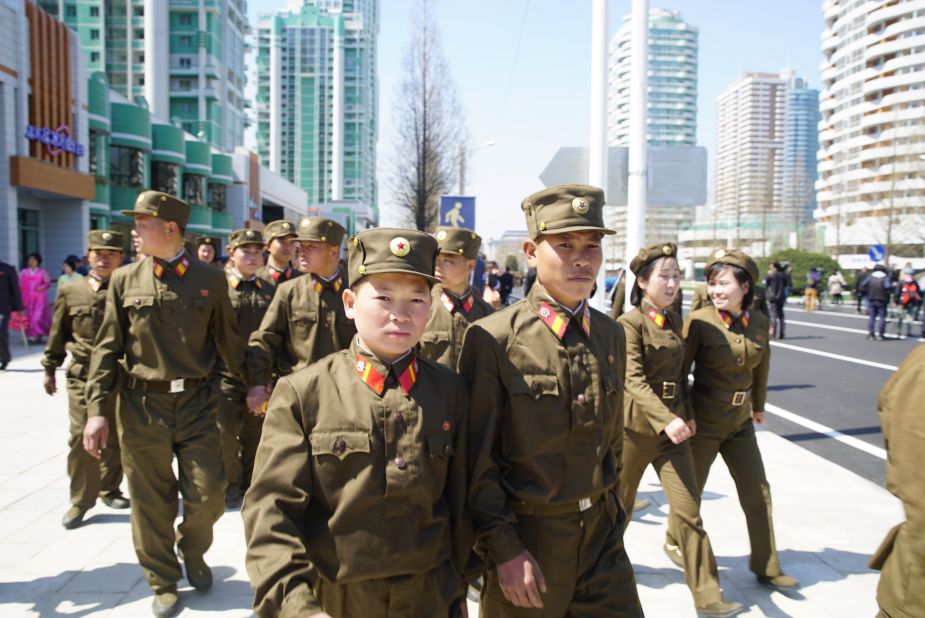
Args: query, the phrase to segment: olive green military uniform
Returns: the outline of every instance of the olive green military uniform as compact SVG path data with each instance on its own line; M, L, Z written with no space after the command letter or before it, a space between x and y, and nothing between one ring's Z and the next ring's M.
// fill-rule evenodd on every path
M763 312L746 311L737 318L710 305L690 313L684 327L685 349L683 375L688 375L692 363L694 367L694 384L691 396L698 431L690 440L700 493L706 484L710 469L718 453L722 456L735 482L739 499L745 514L751 546L750 569L759 576L774 577L782 574L774 539L770 490L757 442L751 412L764 410L770 361L769 322ZM710 262L728 263L747 269L753 278L757 277L757 267L749 257L737 250L719 250L712 255Z
M766 289L760 285L754 285L754 290L752 303L750 309L753 312L759 312L770 320L770 315L769 308L766 296ZM709 297L706 283L700 283L695 288L692 294L690 313L704 306L711 306L712 302Z
M925 616L925 469L921 462L922 447L925 442L925 417L922 407L925 396L925 345L920 345L908 355L897 371L887 382L881 391L878 409L887 451L887 488L902 501L907 520L893 528L871 560L869 566L882 571L877 592L877 601L881 611L880 615L890 618L908 618Z
M99 496L117 497L121 495L122 465L118 437L113 433L99 461L83 450L82 436L87 420L86 384L94 338L102 322L109 282L92 273L86 277L68 283L60 289L55 303L53 320L42 362L46 375L54 375L57 368L63 365L68 351L72 356L66 373L70 423L69 429L67 467L70 484L70 499L72 505L85 510L93 506ZM123 234L106 230L94 230L89 233L89 250L102 249L122 251ZM103 414L114 427L116 399L111 398L103 410Z
M125 471L133 504L131 520L135 550L149 584L156 593L174 591L181 574L174 544L185 559L200 558L212 543L212 526L224 511L224 480L216 418L217 396L208 379L219 352L232 375L243 376L243 352L223 273L183 252L171 263L150 256L112 273L103 321L95 342L88 380L89 416L102 415L119 388L118 423ZM149 191L140 194L130 215L150 215L185 226L190 206L164 193ZM183 500L183 519L175 533L178 487ZM171 466L175 455L179 465L179 484Z
M389 365L370 353L356 337L350 347L279 380L270 401L252 483L245 500L243 514L248 545L246 564L255 593L254 607L259 617L307 616L322 610L335 617L445 617L455 615L466 590L460 574L474 539L466 518L466 420L468 399L463 379L446 368L415 355L413 349ZM351 245L349 273L352 282L375 273L400 272L432 279L437 245L431 236L412 230L372 229L358 235L358 246Z
M239 488L245 491L250 482L256 450L260 440L263 418L249 413L246 403L246 388L244 384L224 370L224 365L219 363L216 369L220 392L218 414L218 423L222 447L222 459L229 488ZM242 349L246 348L249 337L259 326L275 292L275 287L272 283L255 276L245 280L239 272L233 270L226 275L229 298L237 320ZM229 244L229 253L240 246L264 244L262 234L257 230L246 229L233 232Z
M684 345L681 316L673 310L660 311L643 300L639 306L618 318L626 337L626 372L624 406L625 428L622 471L620 477L621 500L631 511L644 470L651 464L657 473L670 506L669 529L679 542L684 562L685 579L699 608L722 600L715 557L700 515L700 494L689 440L675 445L665 433L665 428L676 419L687 421L693 417L687 384L687 375L683 373ZM630 266L634 273L649 263L664 256L676 257L676 246L672 243L664 243L641 250Z
M267 263L257 271L256 276L261 279L273 282L277 286L302 275L303 273L289 265L283 270L278 269ZM285 220L277 220L267 224L263 231L263 236L264 240L267 245L273 240L277 238L290 238L294 239L297 236L296 231L296 227L292 222Z
M259 328L250 336L247 359L250 386L267 385L275 375L282 376L309 365L329 354L347 348L356 332L355 324L345 316L341 292L345 284L345 277L339 272L331 280L325 280L316 273L280 284ZM339 247L345 234L345 229L334 221L317 217L306 217L300 222L298 240L323 242Z
M482 616L642 616L634 576L622 539L626 515L617 502L623 438L623 385L625 365L625 343L622 326L583 302L572 312L562 307L546 292L541 273L525 299L474 323L466 332L458 369L470 384L470 507L478 539L477 546L486 566L480 606ZM602 221L603 191L584 185L559 185L530 196L523 203L530 237L584 230L607 232ZM518 556L527 549L539 564L547 586L542 609L521 609L506 600L499 584L496 567Z
M494 312L494 308L482 299L481 295L471 286L461 297L445 289L441 285L435 285L432 291L432 304L426 328L420 344L419 352L422 357L430 359L456 370L464 332L470 323ZM470 230L462 228L440 227L435 231L440 252L463 256L468 259L476 260L481 243L481 238Z

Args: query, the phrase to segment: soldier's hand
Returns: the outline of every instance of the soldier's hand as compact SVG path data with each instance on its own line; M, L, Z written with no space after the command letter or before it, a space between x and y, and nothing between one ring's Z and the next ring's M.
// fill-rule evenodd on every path
M687 424L691 432L691 436L692 438L695 434L696 436L697 428L696 419L691 419L687 421Z
M521 554L510 560L497 566L497 572L500 586L506 599L517 607L530 608L543 608L543 603L539 593L547 593L546 584L539 565L528 551L524 550Z
M753 419L756 424L764 424L765 415L764 411L753 411L752 414Z
M84 449L92 456L98 459L101 459L102 450L107 445L109 430L108 422L106 418L101 416L96 416L88 418L83 433L83 441Z
M57 392L56 384L56 380L55 375L46 375L44 379L43 385L45 392L49 395L53 395Z
M330 615L324 612L320 612L311 615L307 618L332 618Z
M693 435L690 426L683 419L675 417L666 427L664 431L673 444L679 444L690 438Z
M265 412L265 403L269 400L270 390L267 386L259 385L251 388L246 397L247 405L248 409L254 414L259 416L263 416Z

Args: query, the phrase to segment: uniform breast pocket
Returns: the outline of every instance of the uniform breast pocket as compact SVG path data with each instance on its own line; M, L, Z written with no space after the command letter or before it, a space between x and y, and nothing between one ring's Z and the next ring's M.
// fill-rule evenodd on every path
M140 319L144 319L152 314L154 308L155 300L153 295L127 295L123 301L123 307L126 311L131 322Z
M315 431L309 434L315 473L326 493L337 492L350 480L355 478L370 465L370 437L367 431L346 430L342 431Z
M421 355L429 359L436 360L445 354L450 344L448 331L432 331L425 333L420 342Z
M72 325L72 331L76 333L81 333L85 335L89 334L91 339L95 333L95 329L93 309L89 306L77 306L69 308L68 312Z
M294 311L291 320L291 327L293 334L302 338L306 338L313 329L317 321L317 313L313 311Z
M427 458L426 472L432 476L433 482L436 487L442 487L446 477L448 464L454 453L451 434L447 432L443 435L431 435L426 438Z
M515 394L525 395L538 401L545 397L558 397L560 392L557 375L539 374L528 374L523 376L523 383L517 382L514 389Z

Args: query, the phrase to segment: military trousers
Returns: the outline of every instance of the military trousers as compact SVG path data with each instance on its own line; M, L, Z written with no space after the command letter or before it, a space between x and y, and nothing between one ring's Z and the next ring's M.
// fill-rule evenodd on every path
M461 578L450 560L436 568L425 573L353 582L341 584L328 582L319 578L313 589L325 613L335 618L365 618L374 616L378 618L454 618L460 614L460 603L465 601L465 593ZM280 618L289 618L284 603Z
M206 382L196 388L179 393L157 393L122 388L118 415L124 467L133 504L131 519L133 540L137 556L150 587L156 592L173 590L182 573L174 546L187 558L202 556L212 544L213 525L224 512L225 480L221 460L220 443L216 416L217 400L214 389ZM177 490L182 498L182 519L175 532L174 523L177 514ZM172 463L175 455L180 478L174 475Z
M647 466L651 464L658 475L670 507L668 524L671 537L675 539L683 556L685 580L694 598L696 606L701 607L723 600L719 583L718 568L711 544L700 515L701 490L695 474L694 463L689 440L676 445L665 435L651 436L642 434L626 429L624 434L623 453L623 466L620 477L621 500L628 510L627 525L631 519L633 506L640 481Z
M616 495L610 490L584 511L551 516L518 515L517 530L520 540L539 565L547 586L547 593L541 594L543 609L517 607L505 599L493 564L485 573L480 603L480 615L484 618L507 617L558 618L611 617L643 617L632 566L622 543L626 514L618 505Z
M70 500L72 505L87 510L96 503L97 497L121 495L120 486L123 476L120 447L117 431L111 431L100 461L93 457L83 448L83 432L87 421L86 382L75 377L67 377L67 392L69 408L69 427L67 468L70 484ZM107 408L108 414L104 414L111 427L115 428L114 405ZM70 367L68 373L74 373Z
M225 395L221 395L218 411L218 425L221 440L222 460L228 485L246 491L250 484L257 449L262 432L263 419L248 412L243 394L239 400Z
M702 495L712 465L717 455L721 455L735 484L740 504L745 516L751 547L750 569L757 575L772 577L782 574L774 537L770 489L755 435L753 420L749 417L741 423L729 425L706 419L698 419L697 433L689 440L694 462L694 469L699 488L698 495ZM669 529L669 542L679 544L676 540Z

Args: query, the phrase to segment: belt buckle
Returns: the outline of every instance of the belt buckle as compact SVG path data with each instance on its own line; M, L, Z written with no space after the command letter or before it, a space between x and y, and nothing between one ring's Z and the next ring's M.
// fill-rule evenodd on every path
M184 384L184 379L180 379L172 380L170 382L170 386L169 393L179 393L185 391Z
M676 382L663 382L662 387L662 398L667 400L671 400L675 398L676 394Z
M591 508L592 504L592 501L590 497L581 498L578 503L580 512L583 512Z
M746 391L737 391L733 393L732 405L739 406L743 405L745 403L748 392Z

